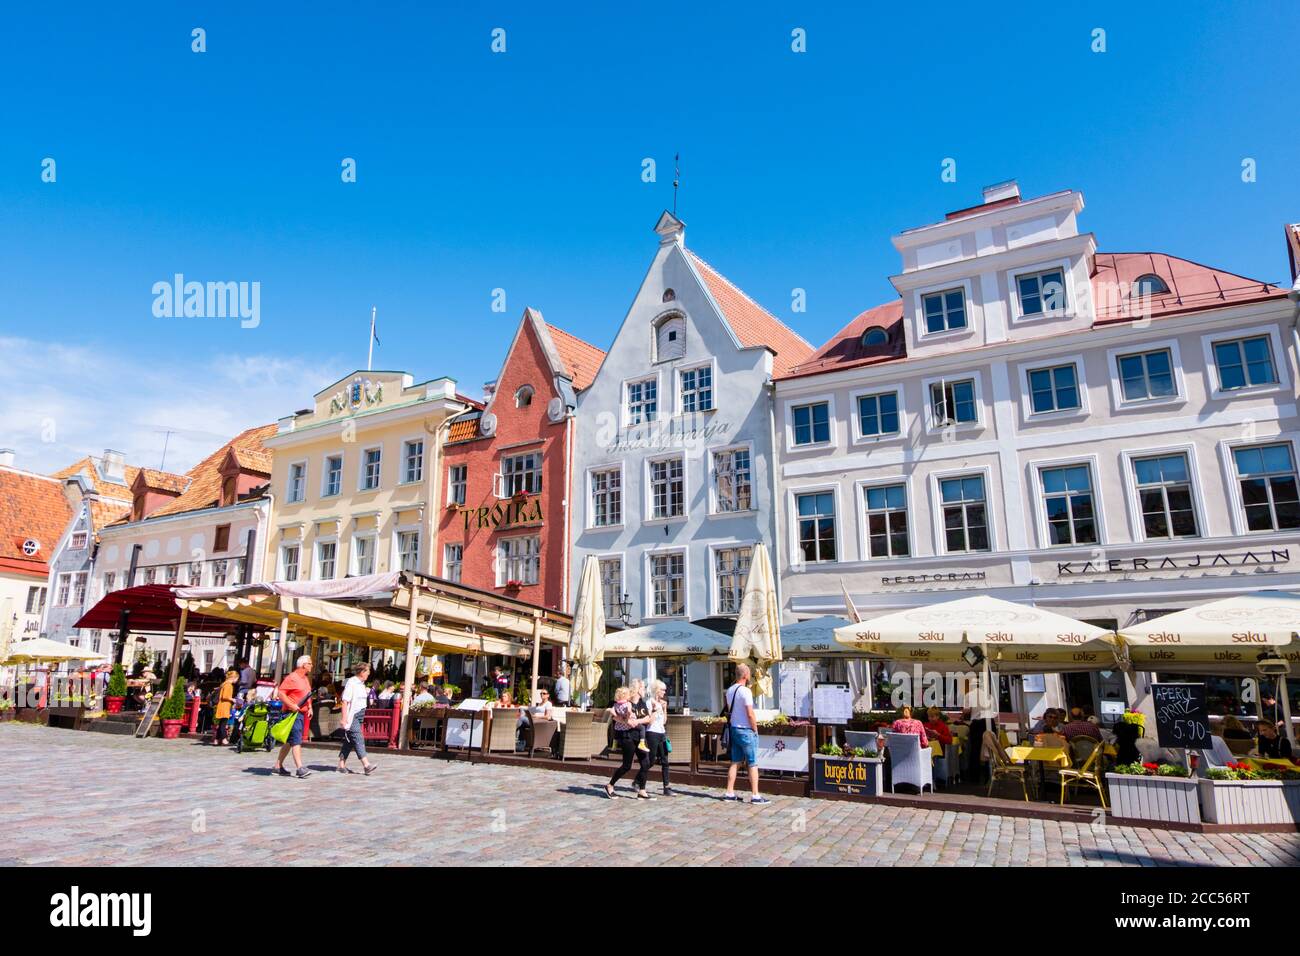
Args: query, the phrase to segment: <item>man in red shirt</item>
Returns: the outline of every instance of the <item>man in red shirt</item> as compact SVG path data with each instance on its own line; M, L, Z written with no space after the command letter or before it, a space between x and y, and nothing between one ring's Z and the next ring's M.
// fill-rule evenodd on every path
M278 699L282 702L285 714L296 714L297 718L285 744L281 747L272 772L284 776L293 776L282 766L286 755L292 753L298 778L305 778L312 772L303 766L301 751L302 739L311 719L311 694L312 688L309 675L314 664L310 655L303 655L297 658L295 670L284 678L277 691Z

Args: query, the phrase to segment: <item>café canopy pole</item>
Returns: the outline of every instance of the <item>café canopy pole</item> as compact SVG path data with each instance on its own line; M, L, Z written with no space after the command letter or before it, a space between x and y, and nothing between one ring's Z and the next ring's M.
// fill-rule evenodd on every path
M180 652L188 617L188 607L182 607L175 634L172 650L172 656L169 667L167 684L165 688L168 695L174 687L179 674L180 660Z
M411 687L415 675L417 631L418 619L417 620L418 600L420 591L418 586L413 584L411 588L411 595L408 622L407 645L401 703L401 718L398 744L400 749L406 749L409 745L408 737L410 725Z

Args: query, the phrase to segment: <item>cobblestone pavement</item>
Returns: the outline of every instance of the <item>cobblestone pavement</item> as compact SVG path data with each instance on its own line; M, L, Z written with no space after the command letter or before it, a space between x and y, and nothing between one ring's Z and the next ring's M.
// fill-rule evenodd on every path
M723 803L718 790L687 788L675 799L606 801L596 778L569 773L378 754L379 771L372 777L333 774L333 753L309 749L304 760L317 772L304 781L270 776L271 754L239 754L182 741L142 740L8 723L0 726L0 830L9 836L0 847L0 865L265 864L604 864L936 865L1297 865L1300 861L1300 834L1207 835L780 797L765 809Z

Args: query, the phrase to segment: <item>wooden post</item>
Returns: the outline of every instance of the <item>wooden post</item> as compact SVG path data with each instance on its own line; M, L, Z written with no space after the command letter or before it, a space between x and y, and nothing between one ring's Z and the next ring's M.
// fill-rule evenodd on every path
M188 616L188 606L182 606L173 645L172 656L169 668L168 682L165 689L169 696L174 687L178 676L180 664L180 652Z
M539 611L534 610L533 615L532 638L532 658L530 704L536 705L538 698L539 664L540 658L540 641L541 619Z
M399 749L406 749L409 745L410 713L412 683L415 675L418 614L418 587L412 583L408 624L407 647L404 674L400 731L398 742Z
M278 633L277 652L277 658L274 676L274 682L278 687L284 673L285 656L287 652L287 638L288 616L282 615Z

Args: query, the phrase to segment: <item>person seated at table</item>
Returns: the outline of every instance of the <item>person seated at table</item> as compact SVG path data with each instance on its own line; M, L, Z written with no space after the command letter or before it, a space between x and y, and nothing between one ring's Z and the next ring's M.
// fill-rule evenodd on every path
M534 719L538 719L549 720L553 719L553 705L550 699L549 691L542 687L539 691L539 699L537 703L529 707L528 710Z
M1281 760L1290 760L1292 756L1292 748L1290 742L1286 737L1279 735L1277 726L1270 720L1266 719L1258 722L1257 727L1258 734L1257 751L1260 757Z
M377 696L377 700L379 703L391 706L391 703L396 695L395 686L392 681L386 681Z
M920 721L913 718L911 707L905 705L901 708L900 717L890 726L893 732L901 734L915 734L919 736L920 745L924 748L930 746L925 725Z
M433 691L436 703L444 705L450 704L453 698L451 692L443 682L436 685Z
M412 707L420 707L433 705L436 701L435 696L431 693L427 684L421 685L419 693L412 699Z
M515 707L511 690L505 690L493 704L492 707L501 709Z
M925 729L936 738L945 746L950 745L953 741L953 736L949 727L943 718L942 712L936 707L930 707L927 711L927 719L924 724Z
M1061 720L1064 715L1057 708L1047 708L1041 718L1030 729L1030 734L1034 735L1058 733Z
M951 723L955 726L970 726L972 719L972 708L966 707L961 710L959 714Z
M1234 715L1229 714L1224 716L1223 723L1223 731L1222 735L1225 741L1230 739L1243 740L1251 740L1254 736L1250 730L1245 726L1239 718Z
M1064 724L1059 728L1059 732L1068 741L1081 736L1100 741L1101 737L1100 728L1095 724L1087 720L1082 709L1075 706L1070 713L1070 721Z

